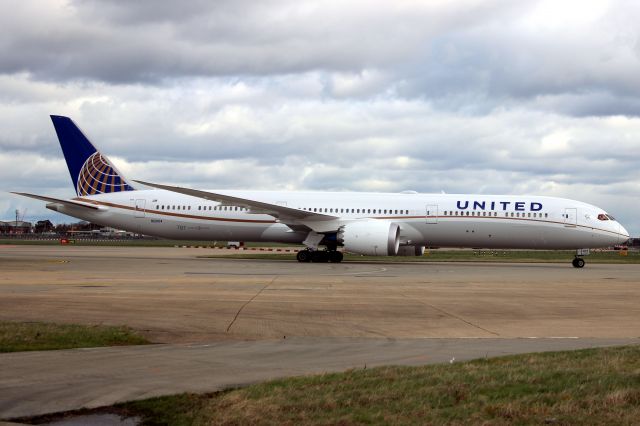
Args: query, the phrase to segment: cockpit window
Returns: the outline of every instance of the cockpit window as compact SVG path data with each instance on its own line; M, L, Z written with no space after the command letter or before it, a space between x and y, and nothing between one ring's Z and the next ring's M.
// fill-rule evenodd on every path
M609 220L608 216L605 214L598 214L598 220L605 221Z
M612 216L608 214L607 215L607 216L610 220L615 221L616 219Z

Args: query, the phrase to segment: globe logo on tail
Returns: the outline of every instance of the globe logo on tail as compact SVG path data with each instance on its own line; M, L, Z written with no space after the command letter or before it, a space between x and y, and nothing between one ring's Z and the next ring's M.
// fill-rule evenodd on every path
M95 152L86 160L79 173L77 183L77 194L81 196L109 193L133 190L133 188L119 175L117 171L100 152Z

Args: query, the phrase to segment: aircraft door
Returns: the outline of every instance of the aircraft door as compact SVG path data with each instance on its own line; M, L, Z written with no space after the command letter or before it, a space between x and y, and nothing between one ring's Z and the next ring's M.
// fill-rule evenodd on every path
M135 202L135 217L138 218L144 218L145 216L145 208L146 200L144 199L136 199Z
M437 224L438 222L438 205L432 204L426 206L426 223L429 224Z
M564 220L565 226L571 227L575 227L577 224L577 208L565 208Z

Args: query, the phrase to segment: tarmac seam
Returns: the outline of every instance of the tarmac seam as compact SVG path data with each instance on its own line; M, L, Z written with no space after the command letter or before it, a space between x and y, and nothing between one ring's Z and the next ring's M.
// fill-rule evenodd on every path
M418 302L421 303L432 308L433 309L446 315L456 319L465 323L473 327L496 336L500 336L499 333L494 332L471 322L461 317L451 313L443 309L437 307L429 303L422 301ZM406 295L403 296L407 297Z
M280 276L275 276L269 283L265 285L252 297L239 308L230 324L228 326L226 330L227 334L229 332L231 328L238 318L243 309L255 299L266 289L275 282L275 280Z

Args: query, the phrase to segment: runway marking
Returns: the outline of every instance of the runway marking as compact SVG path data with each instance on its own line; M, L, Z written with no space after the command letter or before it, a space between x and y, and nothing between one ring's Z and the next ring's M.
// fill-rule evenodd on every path
M266 289L275 282L275 281L278 277L279 276L275 276L270 282L262 287L257 293L241 306L239 310L236 313L233 319L226 329L227 334L228 333L233 325L235 323L243 309L256 298Z
M473 327L491 334L496 336L500 336L499 333L494 332L471 322L461 317L451 313L443 309L437 307L429 303L419 300L418 302L430 307L435 310L453 318L457 319ZM409 298L405 295L403 294L404 297ZM411 299L414 300L416 299Z
M224 276L222 275L235 276L273 276L275 273L246 272L213 272L185 271L184 275L217 275ZM386 272L388 268L381 268L369 271L359 271L340 273L326 273L314 274L314 276L321 277L344 276L351 276L358 277L372 274L376 274ZM284 274L280 273L279 275L288 276L307 275L308 271L304 270L294 271L292 273ZM394 276L381 275L380 277L388 277L393 278Z
M221 275L244 276L272 276L275 274L271 273L244 273L222 272L193 272L187 271L183 273L186 275Z
M355 275L357 276L369 274L373 274L387 271L387 268L382 267L382 268L375 270L371 271L367 271L361 272L363 271L355 272L349 272L345 273L335 274L333 275L342 276Z
M547 336L539 337L535 336L531 336L529 337L525 337L525 339L581 339L581 337L575 336Z

